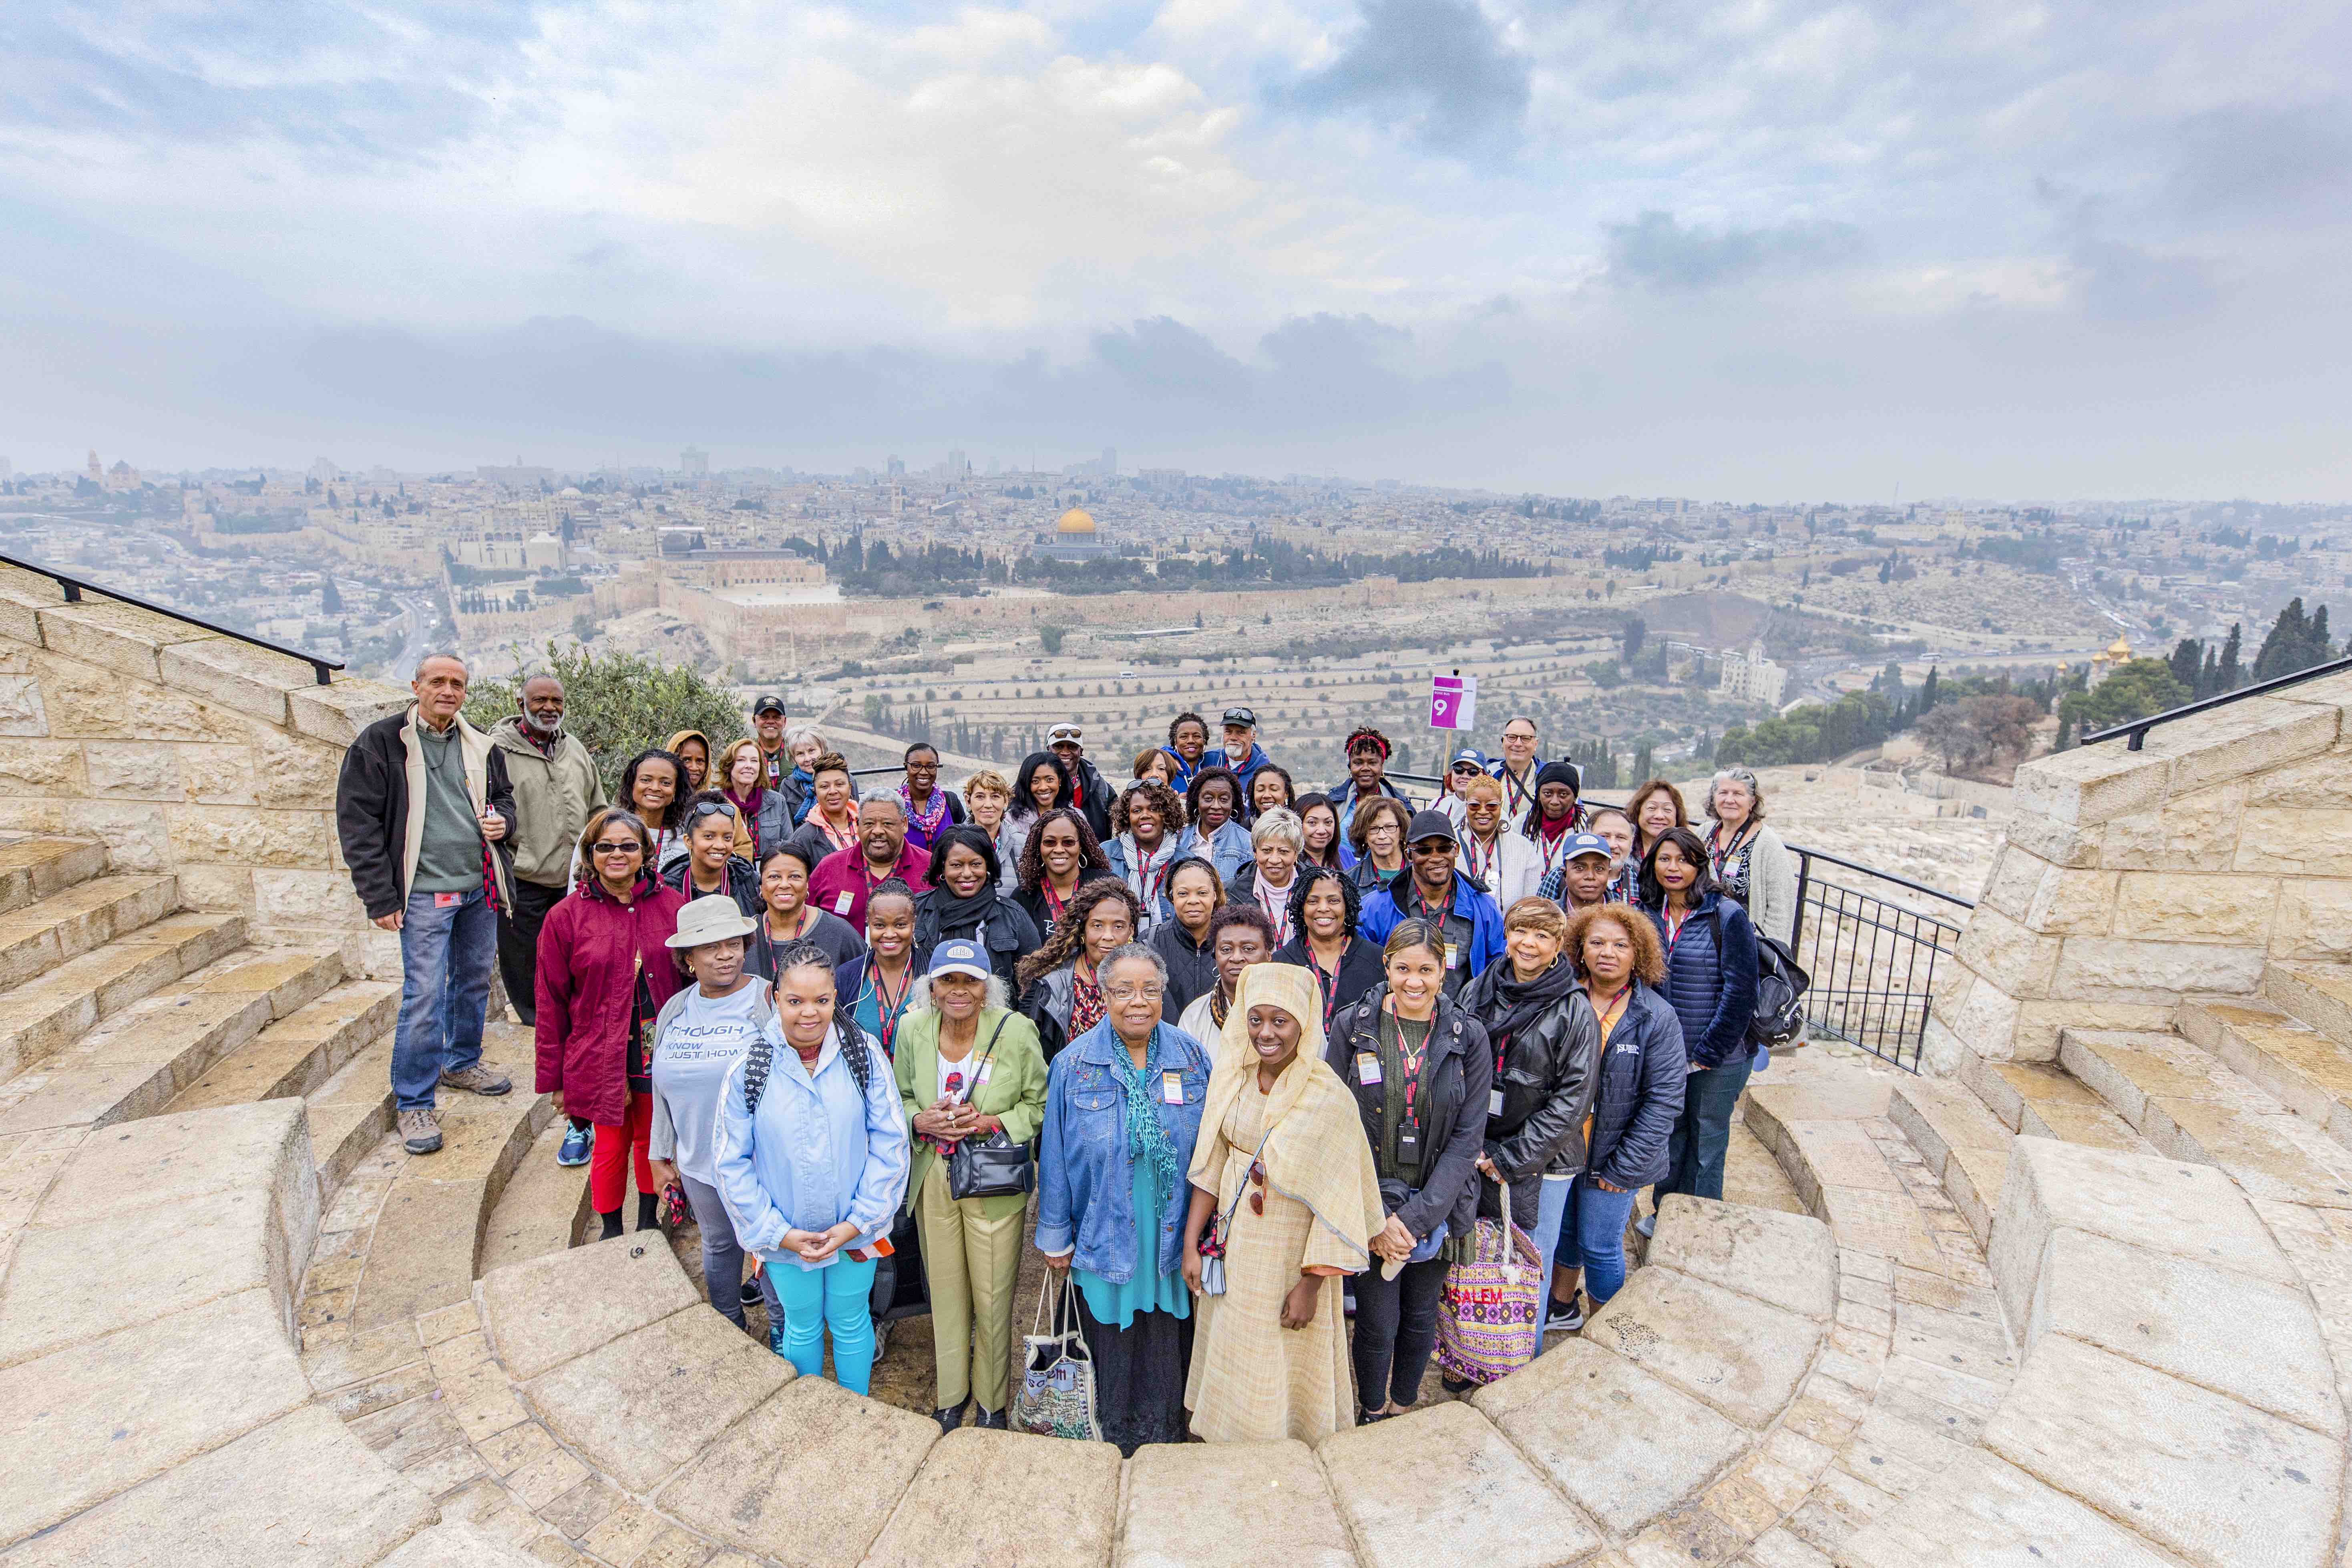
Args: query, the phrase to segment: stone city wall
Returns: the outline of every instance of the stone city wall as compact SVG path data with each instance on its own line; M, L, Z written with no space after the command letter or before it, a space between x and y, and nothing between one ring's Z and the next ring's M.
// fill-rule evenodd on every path
M340 679L321 688L308 664L134 606L95 597L70 605L47 577L0 567L0 828L92 837L107 845L111 870L175 875L181 908L242 912L256 932L371 931L339 852L333 819L336 780L345 748L365 724L408 704L405 689L372 681Z
M2255 994L2270 960L2352 959L2352 677L2338 674L2152 730L2139 752L2117 740L2040 758L2018 771L2008 826L1980 900L1939 984L1926 1047L1930 1070L1953 1073L1969 1052L1995 1061L2053 1061L2061 1027L2166 1030L2184 997Z

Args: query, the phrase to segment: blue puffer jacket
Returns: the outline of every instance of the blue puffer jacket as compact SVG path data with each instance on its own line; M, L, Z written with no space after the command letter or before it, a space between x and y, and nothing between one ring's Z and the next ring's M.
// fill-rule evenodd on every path
M1599 1079L1593 1105L1591 1141L1586 1173L1625 1192L1655 1184L1668 1175L1667 1141L1685 1100L1686 1062L1681 1026L1674 1010L1657 991L1636 980L1623 1013L1611 1032L1599 1066Z
M1745 1035L1755 1007L1759 969L1758 948L1753 925L1742 906L1709 892L1690 913L1669 953L1665 996L1679 1020L1689 1061L1699 1068L1713 1068L1750 1052ZM1664 942L1665 931L1663 910L1647 910Z

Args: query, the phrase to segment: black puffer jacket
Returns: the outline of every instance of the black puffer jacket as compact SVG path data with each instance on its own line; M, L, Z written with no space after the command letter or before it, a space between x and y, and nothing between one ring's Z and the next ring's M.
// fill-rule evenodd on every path
M991 969L1011 992L1019 961L1040 945L1040 937L1030 917L1014 900L1000 895L983 919L955 923L943 920L941 910L951 899L944 889L933 889L917 896L913 963L916 973L926 973L933 949L943 940L971 938L978 928L985 926L984 941Z
M1661 1181L1668 1174L1667 1139L1684 1106L1687 1072L1682 1026L1673 1008L1657 990L1637 981L1622 1016L1612 1028L1601 1058L1587 1169L1592 1176L1625 1192Z
M1204 943L1196 942L1178 921L1165 919L1155 927L1147 942L1160 954L1169 968L1169 979L1163 1004L1163 1016L1172 1021L1195 999L1215 988L1216 975L1213 952Z
M1418 1240L1429 1237L1441 1220L1450 1223L1449 1240L1468 1238L1473 1232L1478 1202L1475 1162L1483 1147L1488 1097L1493 1082L1493 1053L1483 1026L1451 998L1440 997L1433 1023L1430 1060L1424 1067L1429 1091L1420 1109L1423 1154L1421 1190L1406 1202L1397 1181L1382 1175L1383 1209L1397 1215ZM1357 1098L1368 1140L1378 1162L1385 1088L1359 1082L1357 1058L1369 1051L1377 1060L1379 1016L1390 990L1384 981L1334 1019L1325 1058Z
M1598 1022L1583 986L1556 971L1544 976L1550 997L1538 1003L1533 1016L1505 1036L1499 1026L1516 1010L1503 993L1513 971L1507 958L1491 965L1464 992L1463 1005L1487 1026L1499 1058L1494 1087L1500 1094L1499 1110L1492 1100L1484 1152L1511 1185L1514 1221L1528 1229L1538 1217L1543 1175L1574 1175L1584 1166L1584 1120L1592 1110L1600 1041ZM1481 1213L1499 1214L1496 1194L1481 1187Z

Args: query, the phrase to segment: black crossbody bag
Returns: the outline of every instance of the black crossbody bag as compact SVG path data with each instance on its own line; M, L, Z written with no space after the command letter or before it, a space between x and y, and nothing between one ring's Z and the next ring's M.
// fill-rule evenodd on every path
M984 1139L967 1137L958 1142L947 1157L950 1194L956 1200L1025 1194L1034 1187L1034 1167L1028 1143L1013 1142L1001 1128ZM993 1048L1011 1016L1009 1012L995 1027L980 1059L982 1064L992 1061ZM979 1088L979 1066L975 1066L972 1089Z

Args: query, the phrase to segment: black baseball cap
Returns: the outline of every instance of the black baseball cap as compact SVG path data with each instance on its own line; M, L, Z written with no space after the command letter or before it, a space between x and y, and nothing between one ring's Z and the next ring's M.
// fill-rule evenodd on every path
M751 712L755 718L769 711L782 715L788 711L782 698L772 693L760 695L752 704Z
M1453 821L1443 813L1433 810L1423 810L1412 817L1406 838L1407 844L1415 844L1429 839L1441 839L1457 846L1459 841Z
M1221 722L1224 725L1238 725L1254 729L1257 727L1258 721L1253 710L1247 707L1234 707L1223 710Z

